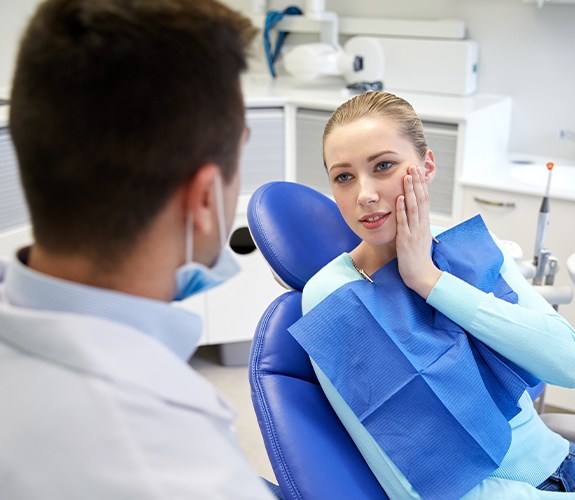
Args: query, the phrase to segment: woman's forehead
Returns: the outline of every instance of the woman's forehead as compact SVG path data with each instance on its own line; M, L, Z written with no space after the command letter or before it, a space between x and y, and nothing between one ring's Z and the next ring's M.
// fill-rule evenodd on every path
M398 125L396 121L392 118L386 117L371 116L367 117L363 117L347 122L340 123L333 128L330 134L326 137L326 141L333 135L343 136L358 133L364 133L372 131L397 131Z
M335 148L337 149L345 143L352 142L358 146L371 140L378 141L384 141L395 140L399 138L399 130L396 122L391 119L376 117L368 117L341 124L333 128L330 134L326 136L324 145L326 150Z

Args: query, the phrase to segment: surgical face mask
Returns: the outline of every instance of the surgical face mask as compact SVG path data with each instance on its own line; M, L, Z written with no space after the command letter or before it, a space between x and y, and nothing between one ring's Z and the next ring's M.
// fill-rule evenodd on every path
M176 289L173 301L181 301L191 296L215 287L237 274L240 268L233 255L226 245L227 238L225 221L223 193L221 179L219 175L215 179L217 217L221 248L219 256L215 264L210 268L202 264L193 261L193 221L192 216L188 214L186 225L186 263L176 270Z

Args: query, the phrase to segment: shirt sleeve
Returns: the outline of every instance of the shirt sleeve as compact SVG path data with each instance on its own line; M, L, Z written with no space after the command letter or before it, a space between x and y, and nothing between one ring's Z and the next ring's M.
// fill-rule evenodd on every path
M459 325L471 334L519 366L548 383L565 387L575 387L575 329L558 313L546 301L524 278L507 250L498 244L505 258L500 274L518 295L518 304L512 304L495 297L492 293L486 293L448 273L444 272L427 299L427 303Z

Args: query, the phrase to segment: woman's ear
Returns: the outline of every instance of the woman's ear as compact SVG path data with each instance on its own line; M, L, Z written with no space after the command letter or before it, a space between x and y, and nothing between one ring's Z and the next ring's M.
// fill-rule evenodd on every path
M434 156L432 150L428 149L425 155L425 162L423 167L424 173L424 178L427 184L431 183L435 175L436 170Z

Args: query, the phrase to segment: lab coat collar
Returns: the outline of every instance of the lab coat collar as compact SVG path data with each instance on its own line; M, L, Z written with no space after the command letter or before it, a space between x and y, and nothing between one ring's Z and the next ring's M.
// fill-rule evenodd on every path
M153 337L184 361L189 359L197 347L202 328L201 319L190 312L161 301L82 284L61 279L35 271L26 265L29 248L23 248L11 259L5 270L4 296L5 301L15 306L40 310L55 311L99 317L130 326L143 333ZM3 273L0 268L0 280Z
M132 327L102 318L78 314L36 310L14 306L0 302L0 340L29 355L69 369L134 389L145 391L170 404L179 405L209 414L229 426L233 420L234 413L231 407L206 380L157 341Z

